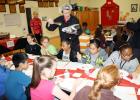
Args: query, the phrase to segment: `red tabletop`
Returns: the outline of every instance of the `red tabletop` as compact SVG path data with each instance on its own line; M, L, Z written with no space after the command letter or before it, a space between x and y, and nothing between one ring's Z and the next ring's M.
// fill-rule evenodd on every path
M82 74L80 78L85 78L91 80L96 80L94 78L90 77L88 76L90 75L85 74L84 70L78 69L76 70L68 70L70 74L70 77L74 78L78 78L76 77L71 76L75 73L81 73ZM140 85L137 85L126 80L122 79L123 80L120 80L119 86L123 86L134 87L136 91L136 94L137 92L140 87ZM56 75L61 75L62 74L63 75L65 73L65 69L56 69L56 71L55 75L58 76ZM137 99L140 100L140 95L137 95ZM94 69L90 69L89 73L90 71L90 73L94 71ZM60 77L65 77L63 76Z
M77 70L68 70L70 74L71 79L72 78L76 78L78 77L74 77L73 74L76 73L81 73L80 79L81 78L85 78L91 80L96 80L93 78L89 76L91 75L87 75L84 70L80 69L75 69ZM137 92L140 87L140 85L137 85L128 81L124 79L121 79L119 84L117 85L122 86L134 87L136 91L136 94ZM56 71L55 76L62 75L61 77L65 77L63 76L64 74L66 69L56 69ZM11 57L6 57L5 59L8 61L12 60L11 59ZM33 62L33 59L28 59L28 62L31 63ZM90 68L89 73L91 73L95 70L93 69L91 69ZM137 99L140 100L140 95L137 95Z

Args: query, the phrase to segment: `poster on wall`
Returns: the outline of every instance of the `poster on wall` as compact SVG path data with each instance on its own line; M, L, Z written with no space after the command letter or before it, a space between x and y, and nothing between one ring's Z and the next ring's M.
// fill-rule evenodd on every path
M6 12L6 8L5 5L1 4L0 5L0 12Z
M16 13L16 5L14 4L10 4L9 7L10 13Z
M4 14L4 18L5 26L17 26L21 25L21 19L19 14Z
M138 10L138 4L131 4L131 12L137 12Z

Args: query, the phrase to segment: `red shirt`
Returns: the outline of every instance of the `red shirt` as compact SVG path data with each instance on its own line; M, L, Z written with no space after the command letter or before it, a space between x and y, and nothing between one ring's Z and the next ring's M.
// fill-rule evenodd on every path
M42 26L41 28L42 24L41 26L41 20L38 18L33 18L30 22L30 27L33 28L34 34L42 34Z

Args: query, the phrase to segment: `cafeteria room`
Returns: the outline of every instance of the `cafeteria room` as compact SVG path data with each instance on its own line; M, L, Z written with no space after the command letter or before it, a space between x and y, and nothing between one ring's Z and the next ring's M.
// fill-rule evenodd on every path
M140 4L139 0L0 0L0 100L140 100Z

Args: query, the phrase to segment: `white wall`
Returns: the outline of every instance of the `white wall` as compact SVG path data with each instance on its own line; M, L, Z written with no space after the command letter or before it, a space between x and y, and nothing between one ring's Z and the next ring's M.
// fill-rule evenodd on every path
M6 27L5 25L4 18L4 14L9 14L9 7L10 6L6 5L7 12L5 13L0 13L0 32L10 32L11 34L15 34L17 36L26 36L25 32L23 32L24 27L26 30L26 34L27 32L27 27L26 14L24 13L20 13L21 21L21 25L17 26L10 26ZM54 18L60 15L60 13L58 11L58 7L42 8L38 8L38 3L34 1L27 1L25 5L26 9L28 7L32 9L32 11L37 10L38 10L39 14L39 17L42 18L43 16L47 16L47 18ZM127 11L128 13L129 11L130 15L128 19L132 18L132 17L136 19L140 17L140 11L135 13L136 12L130 12L131 4L138 3L140 6L139 0L114 0L114 2L116 2L120 7L120 14L124 15ZM100 9L100 7L104 4L106 0L72 0L73 2L77 2L78 5L83 6L95 7ZM45 27L45 23L44 21L42 22L43 26L43 31L44 35L46 35L50 37L58 36L58 30L57 30L53 32L48 32ZM66 4L70 3L69 2L69 0L60 0L59 5L60 6ZM18 4L17 6L17 13L19 13Z
M140 19L140 7L139 9L140 5L140 0L113 0L115 3L119 5L120 9L120 16L124 15L122 16L124 16L128 11L129 15L127 19L129 21L132 19L130 18L134 18L136 21L139 17ZM104 5L102 4L105 4L106 0L90 0L89 3L90 8L91 7L95 7L100 8ZM138 12L131 12L131 4L138 4L139 8L138 6ZM100 9L99 10L100 12Z
M6 11L8 12L0 13L0 32L10 32L12 34L16 34L16 36L22 36L24 35L20 33L23 33L23 29L26 28L27 30L27 26L26 17L25 13L21 13L20 16L21 21L21 25L15 26L5 26L4 18L4 14L9 14L9 7L10 6L6 5ZM17 13L19 13L18 5L16 6L17 10Z
M10 6L6 5L6 12L2 13L0 13L0 32L10 32L10 34L15 34L17 36L26 36L27 32L28 32L27 25L26 14L24 13L20 13L19 12L18 4L17 7L17 13L18 13L20 14L21 20L21 25L17 26L10 26L6 27L5 25L4 18L4 14L9 14L9 7ZM39 17L42 18L43 16L47 16L47 18L54 18L60 15L59 10L59 8L57 7L42 8L38 8L38 3L34 1L26 1L25 8L30 8L33 10L31 11L37 10L39 13ZM46 35L50 37L58 36L58 32L59 34L58 30L54 31L55 32L50 32L46 30L45 25L46 22L43 21L42 23L43 25L42 24L43 28L43 32L45 36ZM69 0L60 0L59 2L59 6L66 5L64 4L69 4ZM77 4L83 5L87 5L87 1L86 3L85 0L76 0L74 1L79 3ZM22 30L26 29L26 32Z

